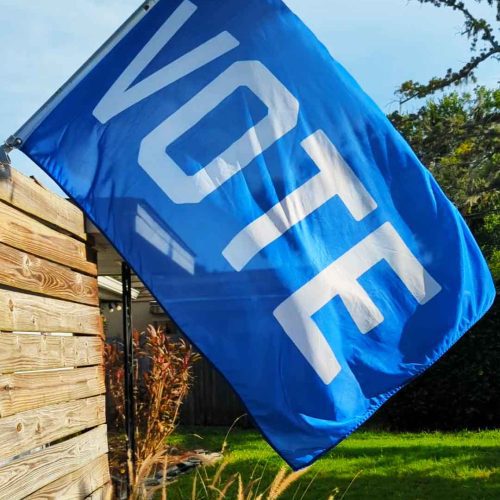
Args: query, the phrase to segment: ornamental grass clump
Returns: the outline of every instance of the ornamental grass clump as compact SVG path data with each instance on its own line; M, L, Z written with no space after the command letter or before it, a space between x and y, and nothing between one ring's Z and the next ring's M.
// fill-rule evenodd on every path
M232 464L225 460L216 468L214 473L210 474L210 468L204 467L196 470L192 480L190 496L185 496L175 490L175 485L171 485L171 491L166 485L162 490L162 499L166 499L168 491L181 494L170 498L188 498L192 500L278 500L286 497L295 500L304 500L312 498L320 500L343 500L350 487L360 473L355 476L346 490L339 498L340 490L336 487L332 489L332 493L324 497L315 496L311 488L317 477L318 472L309 479L302 477L311 471L309 467L295 472L284 466L279 469L272 479L266 473L267 463L263 465L258 462L249 476L239 472L226 475L226 469Z
M267 485L263 484L263 475L258 475L255 468L249 480L245 481L240 473L236 473L223 480L222 474L228 463L226 462L220 465L212 479L206 474L204 478L202 474L198 474L193 480L193 484L191 500L197 500L200 498L206 498L212 500L222 500L228 498L234 498L238 500L276 500L282 497L284 493L289 491L290 487L305 474L309 470L307 468L295 472L289 471L284 466L280 469L270 484ZM199 478L201 486L198 486L197 480Z

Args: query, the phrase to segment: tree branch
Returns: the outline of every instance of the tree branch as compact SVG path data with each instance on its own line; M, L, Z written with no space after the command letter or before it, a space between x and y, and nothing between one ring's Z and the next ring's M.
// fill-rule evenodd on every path
M465 19L465 33L467 37L472 39L470 50L474 53L479 38L486 42L489 48L483 48L479 55L473 57L459 70L454 72L450 69L444 77L431 79L427 84L421 84L417 82L409 81L403 83L397 92L402 97L399 102L402 105L415 98L421 98L427 96L452 85L457 85L461 82L470 78L474 78L474 71L480 64L491 57L500 58L500 46L493 33L493 28L485 19L475 17L461 0L416 0L422 4L431 4L437 7L445 6L457 11L461 12ZM497 0L497 20L500 20L500 0ZM487 0L489 5L493 6L493 0ZM482 0L475 0L479 2Z

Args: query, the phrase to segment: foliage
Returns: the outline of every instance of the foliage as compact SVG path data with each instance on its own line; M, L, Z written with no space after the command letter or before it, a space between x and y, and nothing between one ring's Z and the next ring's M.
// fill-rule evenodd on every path
M319 500L333 497L337 500L360 499L406 499L411 498L440 499L500 499L500 479L498 443L500 439L500 430L481 432L397 434L390 433L358 431L308 469L282 496L283 500ZM244 486L256 477L262 477L261 485L270 485L279 473L284 464L258 432L238 429L231 434L224 467L220 475L220 485L226 485L237 473L242 476ZM226 431L220 428L195 428L185 429L180 427L171 439L178 447L189 449L200 447L220 450ZM168 500L192 499L194 477L190 475L181 478L168 489ZM210 498L203 488L203 484L210 484L219 469L206 471L200 470L197 480L197 500ZM237 498L238 481L234 481L226 495L227 500ZM205 438L200 442L199 434Z
M431 171L441 186L465 217L483 251L496 281L500 281L500 91L477 87L473 93L452 93L437 100L430 100L415 113L392 113L389 118L405 137L421 160ZM493 427L500 424L500 408L497 403L497 395L500 391L500 371L498 360L500 353L500 314L498 305L433 367L388 402L372 420L386 428L402 430L447 429Z
M204 468L192 479L191 496L191 500L205 499L208 500L222 500L226 498L233 498L237 500L276 500L283 497L285 493L289 491L293 484L300 479L300 477L307 473L307 469L292 472L286 467L282 466L272 480L268 485L263 481L264 477L264 471L255 467L247 482L243 477L242 473L236 472L226 477L222 476L229 462L222 462L213 474L209 474L209 469ZM329 496L329 500L333 500L333 496Z
M372 426L401 431L477 429L482 428L498 428L500 424L500 406L497 401L500 390L500 301L496 302L488 314L430 369L395 396L377 412L370 422Z
M415 113L392 113L389 118L410 144L423 163L429 168L445 192L454 202L464 215L476 217L500 209L500 90L491 90L478 86L473 93L459 94L455 92L436 100L430 100Z
M489 263L490 269L497 281L500 280L500 213L492 213L485 216L482 226L476 231L476 236L481 243L482 249Z
M199 357L183 339L174 340L163 330L148 326L147 331L142 333L134 332L133 336L134 352L136 359L135 369L136 429L136 461L138 470L144 461L164 451L166 440L175 429L181 405L188 392L191 382L191 365ZM115 429L122 432L125 416L123 385L124 373L123 350L116 344L107 344L105 348L105 358L108 388L111 404L109 409L108 422L114 423ZM123 455L115 457L115 461L123 467L127 460Z
M449 8L462 14L464 20L463 33L470 41L471 58L460 68L456 70L449 68L444 77L435 77L425 84L412 81L406 81L400 86L398 93L402 104L414 98L422 98L453 85L458 85L465 81L475 82L475 71L480 64L489 59L500 59L500 45L495 35L498 26L492 24L485 19L474 15L472 9L473 2L469 1L469 7L463 0L415 0L423 4L429 4L439 7ZM496 22L500 22L500 0L474 0L474 3L484 3L496 10Z
M140 500L156 498L160 495L162 500L166 500L172 483L168 478L167 472L169 467L181 464L187 459L196 459L205 466L213 465L215 462L205 456L190 452L180 453L173 455L167 452L161 451L154 455L150 455L143 460L140 466L135 469L131 474L133 481L131 485L131 490L127 500ZM158 471L161 478L160 480L151 480L157 476Z
M238 471L227 476L223 475L229 463L223 460L217 468L212 467L216 462L205 461L201 455L201 466L190 475L190 495L181 494L179 498L188 498L192 500L222 500L226 499L247 500L277 500L283 497L298 480L308 472L307 468L294 472L290 471L288 467L281 466L276 475L267 482L266 467L259 467L259 463L254 467L251 474L248 478ZM168 455L158 454L145 460L134 476L135 480L128 500L140 500L155 498L165 500L169 497L176 498L179 491L176 480L167 480L167 468L173 463ZM163 471L163 480L157 484L152 484L149 480L152 472L155 468ZM313 483L313 477L301 498L305 498L305 494ZM327 500L334 500L336 495L330 495ZM179 463L178 457L172 457ZM336 494L339 490L334 490Z
M190 476L191 482L189 499L194 500L202 499L211 500L223 500L227 498L234 498L238 500L277 500L287 493L295 482L308 472L307 468L292 473L288 467L282 466L268 485L265 477L266 467L260 467L258 462L248 478L238 471L226 477L222 476L228 465L228 461L222 461L218 468L208 467L215 465L219 460L207 455L193 453L176 449L176 454L161 451L145 458L132 474L133 482L129 500L140 500L155 498L165 500L169 497L173 498L176 493L176 479L168 479L167 470L173 465L182 465L184 460L195 458L201 466ZM222 446L220 456L227 450L227 438L236 421L226 434ZM313 482L314 478L309 483L302 497L303 498ZM154 476L158 477L158 471L161 481L150 481ZM331 494L327 500L334 500L335 496ZM178 439L172 438L178 444Z
M423 163L429 168L443 189L467 219L479 243L489 262L495 278L500 279L499 255L500 251L499 231L500 227L500 90L491 90L478 86L473 93L460 94L455 92L436 100L430 100L415 113L405 113L395 112L388 116L410 144Z

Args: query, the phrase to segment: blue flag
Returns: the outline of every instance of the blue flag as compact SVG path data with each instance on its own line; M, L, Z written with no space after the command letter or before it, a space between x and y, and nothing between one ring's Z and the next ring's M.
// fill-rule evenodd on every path
M494 287L486 263L459 213L379 109L317 39L280 0L161 0L148 3L53 100L20 131L21 149L59 183L110 240L189 339L229 381L270 443L293 468L304 467L354 431L398 390L438 360L486 311L494 299Z

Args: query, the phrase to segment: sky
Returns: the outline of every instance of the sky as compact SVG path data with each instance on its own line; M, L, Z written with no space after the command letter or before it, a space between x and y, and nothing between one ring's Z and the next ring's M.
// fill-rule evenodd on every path
M448 67L458 67L469 59L468 42L461 34L462 16L447 9L437 8L410 0L287 0L287 4L312 30L336 59L340 61L385 112L392 111L398 107L394 92L402 82L411 79L424 82L433 76L444 74ZM19 128L81 65L140 4L141 0L0 0L1 25L0 34L0 140L5 139ZM34 164L20 152L14 150L11 154L13 166L29 175L34 175L48 188L61 193L55 184ZM498 63L491 61L481 67L478 74L480 84L495 86L499 80ZM473 4L470 8L479 15L490 16L492 10L484 5Z

